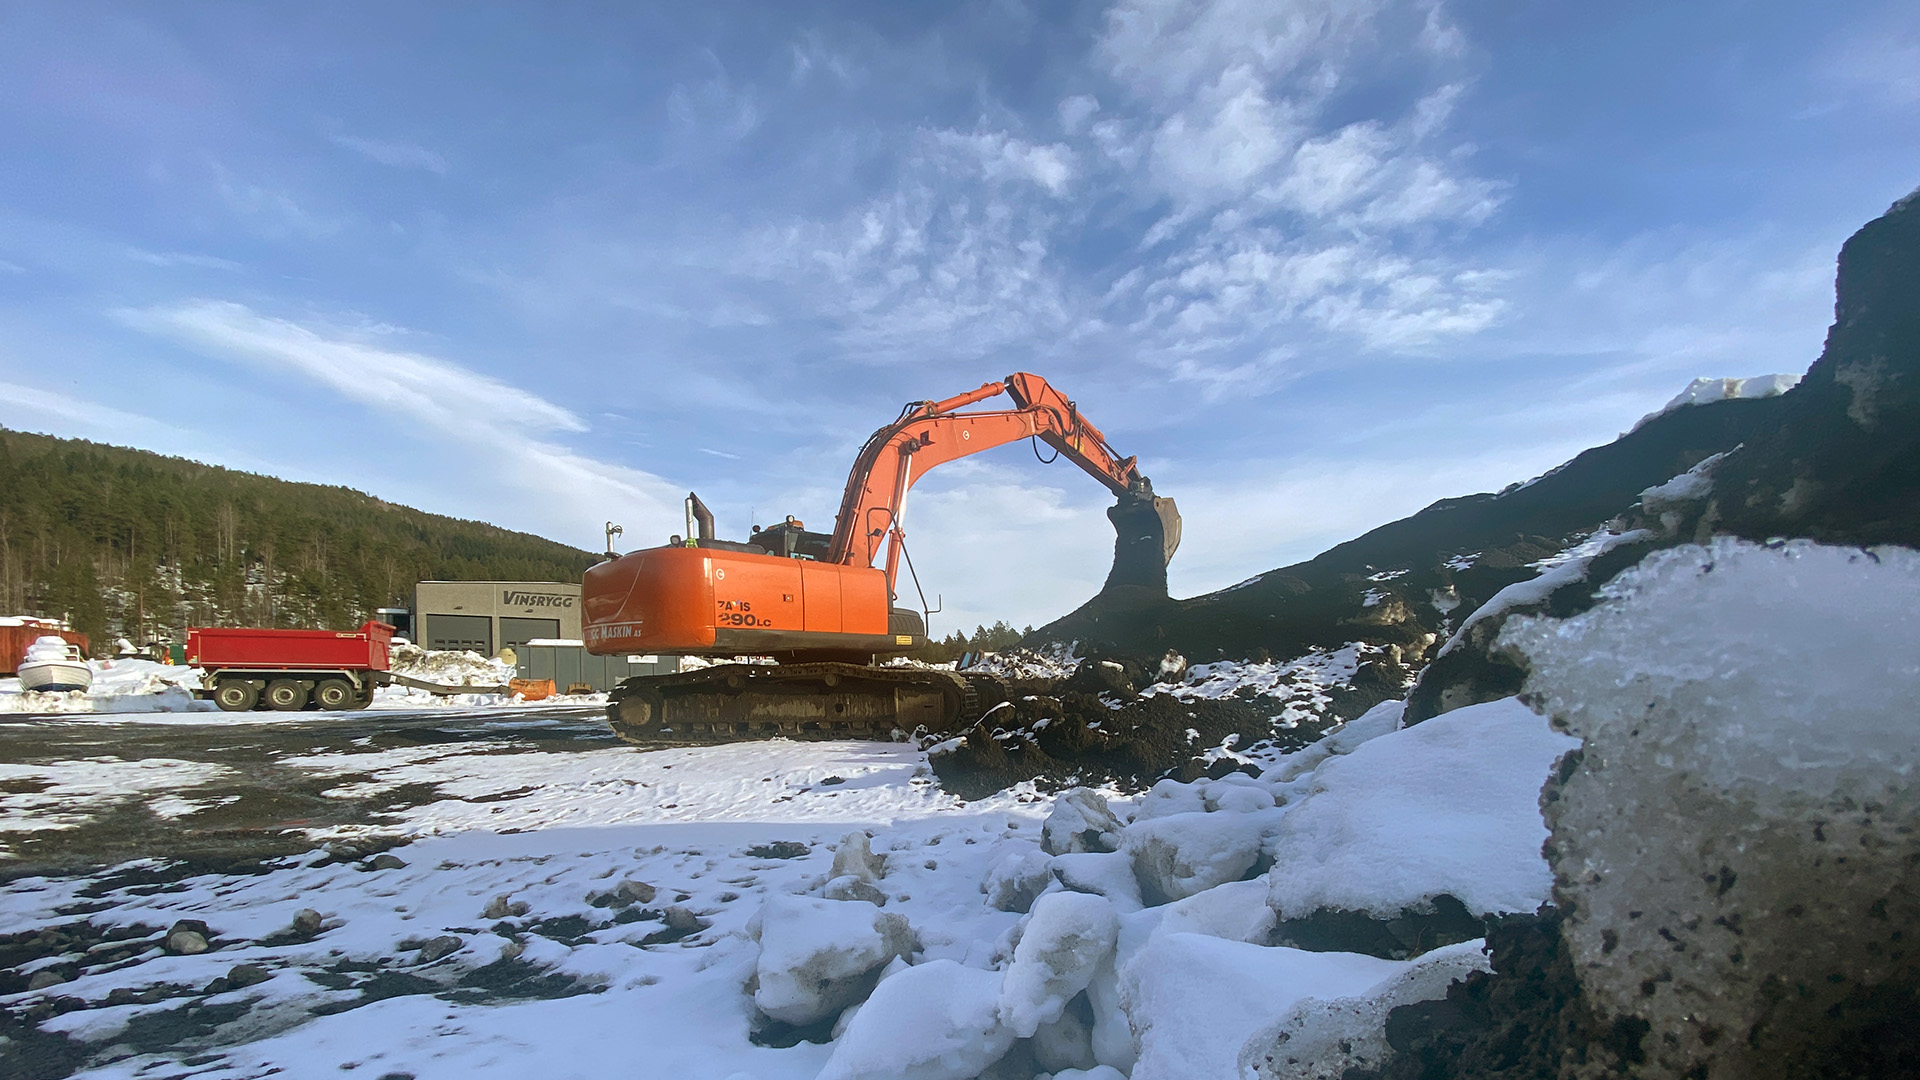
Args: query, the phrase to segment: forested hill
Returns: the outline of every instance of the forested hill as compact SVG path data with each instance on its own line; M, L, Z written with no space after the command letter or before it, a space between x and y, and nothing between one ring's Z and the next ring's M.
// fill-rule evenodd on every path
M229 624L326 627L355 626L377 608L409 598L415 581L436 579L577 581L596 556L540 537L396 505L351 489L290 482L143 451L0 429L0 614L64 615L103 644L120 633L140 643L156 638L179 641L185 625Z

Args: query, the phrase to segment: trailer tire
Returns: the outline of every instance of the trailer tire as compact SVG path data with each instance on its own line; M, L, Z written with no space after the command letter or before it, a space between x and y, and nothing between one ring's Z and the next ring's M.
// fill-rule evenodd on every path
M231 712L252 710L259 702L259 691L250 680L229 678L217 680L212 697L221 710Z
M298 681L291 679L276 679L268 683L263 696L269 708L275 711L298 711L304 708L308 699L308 691Z
M331 678L319 681L313 691L312 697L316 707L323 710L337 710L353 708L357 696L352 685L343 679Z

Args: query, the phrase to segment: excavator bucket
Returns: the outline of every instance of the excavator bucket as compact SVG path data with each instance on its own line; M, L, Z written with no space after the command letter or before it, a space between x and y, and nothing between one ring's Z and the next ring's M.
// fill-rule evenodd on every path
M1107 512L1116 530L1115 559L1103 591L1119 586L1143 587L1161 596L1166 596L1166 568L1181 539L1181 518L1171 498L1122 496Z
M1163 541L1163 564L1169 564L1180 544L1182 533L1182 519L1172 498L1154 497L1153 502L1153 509L1160 522Z

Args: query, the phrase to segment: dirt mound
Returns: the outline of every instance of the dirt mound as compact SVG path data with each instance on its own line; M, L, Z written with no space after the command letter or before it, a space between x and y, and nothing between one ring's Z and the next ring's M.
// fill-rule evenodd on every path
M1237 771L1256 772L1279 755L1306 745L1382 701L1404 696L1412 674L1382 648L1351 642L1338 650L1315 652L1292 662L1217 663L1190 667L1176 654L1149 656L1102 651L1081 659L1061 678L1065 645L1047 646L1045 663L1031 651L995 658L995 671L1025 673L1013 682L1014 699L988 713L973 727L932 747L931 762L944 787L965 798L977 798L1029 779L1047 787L1110 783L1131 791L1168 777L1185 781Z

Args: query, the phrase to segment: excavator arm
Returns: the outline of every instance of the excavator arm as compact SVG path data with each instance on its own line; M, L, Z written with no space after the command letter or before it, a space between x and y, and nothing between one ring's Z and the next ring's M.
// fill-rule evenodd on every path
M1155 498L1150 480L1139 472L1135 457L1120 458L1097 427L1079 414L1076 406L1037 375L1022 372L943 401L909 403L897 420L872 434L857 457L846 484L827 560L846 565L873 566L884 544L886 551L885 573L889 591L893 592L905 535L903 520L906 495L917 480L937 465L1024 438L1039 438L1112 490L1120 501L1111 515L1126 541L1127 530L1157 532L1161 570L1179 543L1180 521L1171 499ZM1004 393L1010 397L1015 408L967 412L963 410Z

